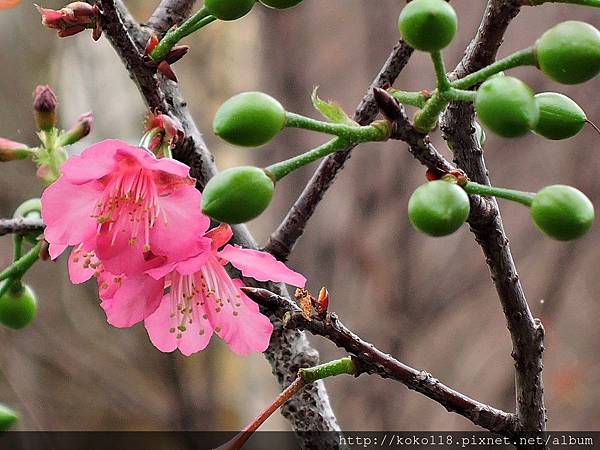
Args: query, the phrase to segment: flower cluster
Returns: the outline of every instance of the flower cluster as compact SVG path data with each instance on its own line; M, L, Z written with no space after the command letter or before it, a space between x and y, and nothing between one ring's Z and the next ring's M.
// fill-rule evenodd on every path
M158 159L146 149L131 146L119 140L106 140L88 148L79 156L73 156L62 165L60 178L45 190L42 197L42 215L46 224L45 235L53 260L69 246L73 247L69 259L69 273L72 283L81 283L95 276L98 282L100 299L109 323L117 327L129 327L143 321L153 344L161 351L168 352L178 349L187 356L205 348L214 332L224 340L233 351L241 355L264 351L268 346L272 330L271 323L241 290L242 280L230 278L224 267L229 263L245 276L261 281L277 281L303 287L306 279L288 268L269 254L228 244L233 233L227 224L209 230L210 220L200 212L201 195L189 173L189 167L169 158Z

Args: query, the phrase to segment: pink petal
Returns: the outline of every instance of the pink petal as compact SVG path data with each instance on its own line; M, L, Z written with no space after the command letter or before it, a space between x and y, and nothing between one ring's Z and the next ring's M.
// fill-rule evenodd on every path
M60 256L68 246L68 245L64 244L50 243L49 246L49 254L52 260L54 260Z
M304 287L307 279L302 275L290 269L284 264L268 253L256 250L242 248L230 245L226 245L218 254L218 256L228 261L235 267L241 271L244 276L253 278L259 281L267 281L284 282L297 287Z
M118 156L132 158L143 168L153 171L160 171L175 176L175 177L188 178L190 169L187 165L173 159L167 158L158 159L149 152L141 148L127 145L119 148L117 152Z
M129 274L142 273L145 269L146 261L144 257L144 246L143 237L139 237L134 243L130 241L131 234L130 229L130 223L126 214L122 214L113 225L112 231L108 232L109 226L107 223L103 224L96 238L96 252L100 260L102 260L105 267L109 272Z
M255 352L263 352L268 348L271 335L273 330L273 326L267 317L258 312L253 311L247 304L248 299L241 297L240 306L234 310L239 314L234 317L232 306L224 306L218 314L215 309L216 303L210 300L206 303L209 319L215 330L219 329L218 334L228 345L232 351L241 356L245 356Z
M210 226L210 220L200 212L201 193L192 186L183 186L169 195L161 197L159 201L160 209L160 215L150 233L150 239L152 252L158 255L166 256L170 259L184 259L188 257L197 255L205 248L205 244L200 238Z
M100 195L99 184L95 182L78 185L71 184L62 177L43 191L41 199L42 205L42 217L46 225L44 233L45 239L51 244L55 243L63 245L77 245L87 240L96 233L97 220L92 216Z
M78 156L76 155L71 157L62 165L61 172L66 179L74 184L82 184L93 180L97 180L112 172L116 165L115 156L117 152L120 148L126 148L131 147L126 143L119 140L111 139L102 141L89 147Z
M200 320L193 320L192 323L187 325L186 331L181 333L181 337L177 339L177 332L170 331L177 326L171 314L171 300L168 294L163 297L159 307L155 312L145 319L145 326L151 341L156 348L163 352L171 352L178 348L184 355L188 356L204 349L208 344L213 333L213 331L208 321L202 318L203 311L198 315Z
M101 306L105 310L108 322L115 327L123 328L132 326L150 316L158 307L163 294L163 283L145 275L139 275L137 276L127 277L121 286L114 294L111 298L102 301Z
M212 240L212 246L213 250L217 250L230 241L233 235L233 232L231 228L228 224L223 223L209 231L204 235Z
M97 277L99 296L101 300L106 301L112 299L117 291L122 285L125 278L124 276L117 276L102 269Z
M89 267L85 268L83 262L83 253L88 251L81 245L76 247L72 250L68 260L68 268L70 281L74 284L79 284L88 281L96 272L96 268ZM93 262L98 262L95 257Z

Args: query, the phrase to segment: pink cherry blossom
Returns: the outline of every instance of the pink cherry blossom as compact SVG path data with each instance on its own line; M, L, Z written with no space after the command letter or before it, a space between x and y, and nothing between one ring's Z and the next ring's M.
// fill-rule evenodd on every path
M209 227L209 219L200 212L201 193L194 188L194 180L189 177L189 167L172 159L156 159L152 154L141 148L131 146L119 140L106 140L88 148L79 156L73 156L61 166L61 177L44 191L42 198L42 216L47 226L44 235L50 246L51 258L55 258L68 246L93 254L108 272L127 275L147 270L146 261L160 255L174 260L184 259L199 252L204 244L198 239Z
M190 355L205 348L214 332L224 340L236 354L245 355L255 352L263 352L268 346L273 327L268 318L260 313L258 306L239 289L244 285L240 280L230 278L223 265L230 263L244 275L258 280L284 282L300 287L305 285L306 279L300 274L293 271L267 253L225 244L231 239L232 233L229 225L222 225L204 234L212 243L211 248L187 259L169 262L148 270L141 276L127 277L114 293L104 296L102 305L107 314L109 322L118 326L131 323L131 318L139 318L145 306L139 306L140 299L144 298L148 310L158 305L157 309L145 319L145 325L152 343L162 352L171 352L178 348L184 355ZM164 294L166 287L170 291Z

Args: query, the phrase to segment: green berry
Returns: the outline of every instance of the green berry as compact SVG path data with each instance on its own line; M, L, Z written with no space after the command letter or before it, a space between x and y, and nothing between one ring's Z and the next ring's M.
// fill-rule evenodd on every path
M251 166L240 166L223 171L212 178L207 184L203 192L202 205L202 212L216 221L232 224L244 223L257 217L267 208L272 198L274 190L274 182L263 169Z
M544 33L537 41L535 47L535 52L538 66L547 76L556 81L565 84L576 84L584 82L596 76L600 71L600 31L591 25L580 21L566 21L555 26Z
M12 409L5 405L0 404L0 432L6 431L14 425L18 419L17 413Z
M222 104L215 116L213 124L214 132L223 139L232 144L241 146L254 147L262 145L268 142L284 128L286 120L285 111L281 104L269 95L259 92L246 92L235 95Z
M261 3L266 6L271 8L278 9L285 9L293 7L297 5L303 1L301 0L260 0Z
M454 183L442 180L435 180L422 185L416 189L410 198L408 205L409 220L416 229L431 236L443 236L451 234L459 229L469 216L470 209L469 198L463 189Z
M558 93L550 92L537 94L535 97L538 103L540 114L538 122L533 129L535 133L548 139L555 140L567 139L574 136L581 131L587 120L585 113L573 100L566 96Z
M238 19L248 14L255 4L255 0L205 0L204 6L209 12L213 16L220 20L229 21Z
M457 31L457 17L453 8L444 0L413 0L404 7L399 17L398 25L399 31L402 37L408 44L414 48L422 51L431 52L438 51L444 48L451 42Z
M17 281L0 299L0 323L14 329L20 329L25 327L32 321L36 314L37 310L37 300L34 292L29 286L23 285ZM2 281L0 286L7 282Z
M555 239L563 241L579 238L589 231L594 221L594 207L590 200L581 192L573 187L562 185L554 185L543 188L536 194L531 205L531 215L536 226L545 234Z
M477 92L475 102L475 109L482 124L495 133L504 137L516 137L524 135L537 123L539 116L539 109L533 93L527 85L518 79L510 76L492 78L483 83Z

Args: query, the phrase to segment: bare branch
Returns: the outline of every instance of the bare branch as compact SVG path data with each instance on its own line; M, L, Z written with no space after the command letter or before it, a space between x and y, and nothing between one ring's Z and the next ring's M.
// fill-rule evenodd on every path
M337 152L324 159L282 222L269 238L265 250L271 253L277 258L285 261L289 255L298 239L302 236L307 223L327 191L351 154L352 147L346 150ZM399 41L392 51L379 73L373 81L366 94L355 111L354 118L359 124L364 125L368 124L374 120L378 113L378 107L373 95L373 88L391 85L405 66L414 50L402 41Z
M45 226L41 219L30 219L16 218L14 219L0 219L0 236L11 234L18 234L23 235L37 233L42 233Z
M166 80L159 80L155 72L143 64L142 51L148 38L147 32L135 22L120 0L99 0L103 14L103 28L107 37L125 64L150 109L170 114L181 121L187 137L173 151L175 158L191 166L191 174L198 182L198 187L202 187L217 171L213 158L191 116L176 84ZM319 363L318 351L311 347L304 334L296 330L284 329L279 319L271 315L274 328L271 344L265 354L273 369L274 374L282 386L287 386L293 381L300 367L311 367ZM302 396L290 400L282 410L282 414L289 420L293 429L299 431L339 431L339 426L331 408L327 394L322 383L315 383L303 390ZM234 237L238 243L250 248L257 248L256 243L245 226L235 226ZM314 433L300 433L298 437L303 448L313 448L317 445ZM333 449L340 448L340 444L333 433L324 436L327 442L320 444ZM268 287L276 290L276 286L268 285Z
M307 330L316 335L322 336L354 356L357 363L358 373L376 374L384 378L391 378L424 395L439 403L449 411L459 414L485 429L507 436L513 436L517 430L515 416L472 399L444 385L427 372L418 370L406 365L378 349L374 345L364 341L342 324L335 313L328 313L322 318L316 317L306 318L299 307L289 299L275 294L265 289L243 288L244 292L252 299L261 305L275 310L277 315L282 318L284 326L288 328Z
M162 0L161 2L149 19L147 25L155 31L159 35L163 34L174 25L177 25L183 22L190 14L195 3L195 0Z
M523 431L537 432L544 431L546 418L543 398L542 361L544 331L540 322L533 317L526 300L515 266L496 202L492 199L492 220L482 221L470 220L471 229L483 251L502 305L513 344L512 356L515 360L517 413L519 424ZM474 39L470 44L463 59L454 71L454 76L460 78L493 62L503 38L504 33L510 22L519 13L519 2L512 0L489 0L482 22ZM442 129L445 139L453 146L456 164L474 181L489 184L489 179L482 151L473 133L474 112L472 105L462 103L450 105L442 120Z

